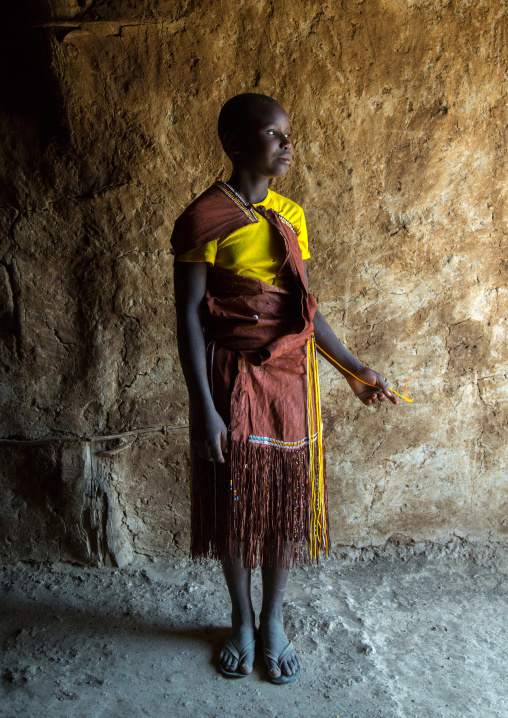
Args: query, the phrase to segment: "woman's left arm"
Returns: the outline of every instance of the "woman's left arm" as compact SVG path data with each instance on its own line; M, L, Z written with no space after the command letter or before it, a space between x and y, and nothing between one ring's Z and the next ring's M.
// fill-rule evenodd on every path
M397 405L398 401L396 397L388 388L384 380L378 373L364 365L350 353L337 337L318 309L314 318L314 331L317 348L325 353L334 361L341 365L344 369L336 366L333 361L329 362L343 374L354 394L367 406L377 405L387 397L393 404ZM364 382L373 386L368 386Z

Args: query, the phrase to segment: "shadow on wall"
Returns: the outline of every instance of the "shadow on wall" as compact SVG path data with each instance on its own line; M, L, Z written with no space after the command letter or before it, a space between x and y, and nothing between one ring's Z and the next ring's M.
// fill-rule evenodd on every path
M21 154L22 144L17 142L16 154L22 165L19 170L26 172L30 168L34 169L34 146L45 145L52 141L66 141L68 137L60 90L55 76L51 68L51 36L40 25L51 18L49 3L25 0L9 4L3 9L0 31L0 111L27 141L23 143L26 152ZM3 201L17 207L21 199L15 195L15 183L4 174L6 167L11 167L10 163L2 163L0 170L0 191ZM4 151L13 151L13 147L6 147ZM65 34L68 30L67 26L60 31ZM47 170L51 169L48 162Z

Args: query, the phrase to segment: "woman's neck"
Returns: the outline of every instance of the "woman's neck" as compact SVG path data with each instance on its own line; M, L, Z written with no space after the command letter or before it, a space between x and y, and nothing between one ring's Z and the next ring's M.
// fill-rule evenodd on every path
M266 198L268 191L268 178L257 175L253 176L243 168L240 169L234 168L230 178L227 182L247 203L254 204L260 203Z

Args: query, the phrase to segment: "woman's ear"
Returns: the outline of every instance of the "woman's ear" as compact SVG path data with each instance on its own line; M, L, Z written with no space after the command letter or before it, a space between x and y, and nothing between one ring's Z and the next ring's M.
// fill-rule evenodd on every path
M223 143L227 152L228 156L232 158L232 157L241 154L240 139L238 136L228 130L223 137Z

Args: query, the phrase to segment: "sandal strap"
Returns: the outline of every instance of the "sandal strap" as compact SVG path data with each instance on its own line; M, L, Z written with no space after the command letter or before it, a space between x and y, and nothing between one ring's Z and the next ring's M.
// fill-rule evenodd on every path
M282 663L291 651L293 651L293 646L292 641L289 641L287 645L283 651L282 651L278 657L269 649L263 646L263 652L265 656L276 663L280 667Z
M239 660L240 655L239 654L235 646L232 642L228 640L224 645L227 650L231 653L236 660Z
M254 650L256 642L255 638L254 640L249 643L245 646L244 647L240 653L239 662L240 663L241 663L248 653Z
M225 647L233 656L240 664L247 654L253 650L255 646L256 640L254 640L244 646L240 652L239 652L234 644L229 640L224 643Z

